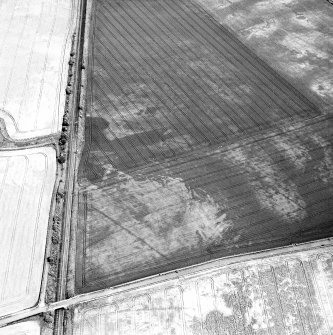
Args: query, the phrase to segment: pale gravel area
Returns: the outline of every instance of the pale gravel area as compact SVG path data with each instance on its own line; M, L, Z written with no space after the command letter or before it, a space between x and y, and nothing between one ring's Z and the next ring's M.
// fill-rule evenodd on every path
M270 65L291 81L311 92L320 99L329 104L333 103L333 30L332 26L333 14L333 7L327 0L196 0L206 10L214 16L216 20L234 32L241 40Z
M41 331L40 323L37 321L25 321L27 322L23 322L12 325L2 328L0 328L0 335L40 335Z
M105 298L78 305L75 309L74 320L74 335L102 335L106 334L129 335L183 335L248 334L272 335L311 334L322 335L331 334L333 330L333 281L332 256L333 248L330 247L324 251L317 249L287 254L282 254L208 269L200 272L191 271L174 279L133 289L124 290L120 293L111 294Z
M77 0L2 0L0 4L0 71L1 75L0 88L0 118L4 119L7 132L12 139L18 140L47 135L60 131L65 102L68 71L68 65L73 34L75 26L77 13Z
M191 252L197 247L197 239L202 244L214 243L223 237L231 224L226 214L221 206L215 202L213 198L206 194L200 194L194 190L189 190L182 179L162 176L153 180L146 178L138 180L124 173L120 173L120 178L125 182L120 186L121 190L118 195L117 186L108 190L96 189L92 194L92 202L99 213L107 213L115 222L119 222L127 229L114 229L112 238L98 241L98 248L88 248L84 252L86 256L84 260L87 273L83 274L85 281L94 280L99 271L103 273L116 273L128 271L131 265L124 263L123 259L132 253L134 247L140 250L135 257L135 266L145 265L148 260L154 264L161 262L161 257L168 258L170 254L175 254L184 250ZM132 208L140 208L147 213L141 223L130 210L124 210L124 203L130 200ZM97 227L106 235L105 227L107 224L104 217L101 215L94 219L93 230ZM144 232L145 240L150 247L141 247L137 237L138 231ZM181 217L181 225L176 223ZM165 240L161 244L161 234ZM112 260L109 255L113 255ZM152 254L151 249L155 250Z
M23 150L7 151L0 151L0 251L0 316L6 315L15 312L34 306L38 301L41 285L44 262L44 258L50 209L56 174L56 151L50 147L42 147Z

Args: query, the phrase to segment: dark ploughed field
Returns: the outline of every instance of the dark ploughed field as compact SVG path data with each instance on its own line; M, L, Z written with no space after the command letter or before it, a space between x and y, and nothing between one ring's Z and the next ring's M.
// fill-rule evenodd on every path
M276 73L195 3L188 0L95 0L93 7L89 62L89 88L87 94L86 140L79 171L80 194L77 238L76 279L77 291L82 292L117 284L219 257L306 241L332 235L332 219L333 215L332 192L333 186L332 123L330 118L326 117L303 95Z

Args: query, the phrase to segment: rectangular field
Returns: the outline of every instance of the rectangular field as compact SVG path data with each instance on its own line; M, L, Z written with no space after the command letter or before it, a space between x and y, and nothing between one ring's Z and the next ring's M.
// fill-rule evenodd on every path
M90 44L88 106L86 125L86 140L79 171L80 192L77 245L76 286L80 292L93 290L222 256L252 251L329 236L333 233L332 222L332 120L318 115L319 111L309 100L258 58L223 27L193 2L187 0L177 1L172 0L108 1L94 1Z
M0 316L5 315L34 306L37 302L39 297L43 270L47 231L49 219L50 207L56 172L56 163L55 150L49 147L10 151L0 151L0 245Z

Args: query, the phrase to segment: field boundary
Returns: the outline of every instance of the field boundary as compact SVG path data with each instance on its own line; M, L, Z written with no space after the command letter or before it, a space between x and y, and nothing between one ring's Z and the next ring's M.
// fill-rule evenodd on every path
M327 238L319 240L297 244L289 246L271 249L240 255L221 258L187 267L152 276L135 281L123 284L113 287L92 292L80 294L68 299L61 300L47 305L41 305L1 318L0 319L0 328L23 319L43 313L56 311L60 311L71 310L74 305L80 305L100 299L110 297L117 294L143 288L149 285L155 285L181 278L185 276L193 276L203 272L216 269L220 267L225 267L248 261L266 259L276 256L291 255L298 252L304 252L317 253L319 250L323 252L327 250L331 250L333 246L333 238Z

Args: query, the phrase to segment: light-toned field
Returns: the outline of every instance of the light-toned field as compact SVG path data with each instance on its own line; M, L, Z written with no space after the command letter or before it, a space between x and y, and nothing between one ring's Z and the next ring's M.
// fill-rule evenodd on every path
M45 250L46 238L50 208L56 173L56 161L55 150L50 147L44 147L14 151L0 151L0 251L0 316L9 314L32 306L37 303L40 292Z
M65 92L67 81L68 67L73 29L76 21L76 0L3 0L0 4L0 19L1 23L0 36L0 71L1 75L0 88L0 118L4 118L7 131L10 137L14 139L22 139L47 135L56 132L60 129L61 117L64 110Z
M333 101L333 29L332 25L333 17L333 7L327 0L196 0L222 24L232 29L241 40L274 68L294 82L312 92L330 105Z
M227 266L211 265L210 269L199 272L190 271L186 274L179 273L179 278L145 286L143 281L141 287L134 289L124 288L121 293L111 294L106 298L79 305L75 310L74 325L74 335L103 335L107 334L128 335L191 335L254 334L267 335L298 334L331 334L333 330L333 282L332 257L333 247L324 250L316 250L299 252L292 254L282 254L245 262L237 262Z
M39 322L35 321L26 321L28 322L24 322L5 327L0 329L0 335L40 335L41 328Z

